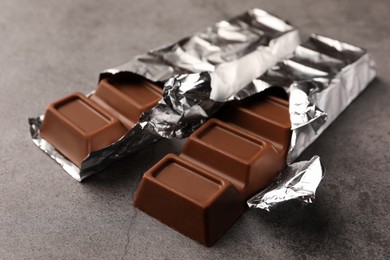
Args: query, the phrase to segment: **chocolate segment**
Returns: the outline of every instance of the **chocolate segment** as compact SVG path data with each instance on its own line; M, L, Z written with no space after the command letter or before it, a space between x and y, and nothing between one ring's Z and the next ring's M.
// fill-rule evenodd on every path
M52 103L46 110L45 115L40 131L41 137L53 146L78 167L80 168L83 161L91 152L99 150L119 140L129 129L133 127L142 113L157 104L161 97L162 91L159 87L144 79L134 76L129 77L113 77L101 80L95 93L88 98L80 93L76 93Z
M287 151L291 133L289 119L288 102L276 97L265 97L260 94L255 97L243 102L237 107L228 107L220 113L219 119L211 119L192 134L189 138L180 156L168 155L144 175L134 203L136 207L187 236L205 245L210 246L235 222L246 209L246 200L260 190L268 186L285 166Z
M169 155L164 158L143 176L140 188L137 193L136 206L145 212L184 234L203 244L209 245L213 243L216 237L218 237L244 212L245 208L239 199L238 192L231 183L212 174L201 167L175 155Z
M75 164L79 167L86 156L92 151L101 149L117 140L126 132L126 128L115 118L96 104L84 96L80 93L75 93L71 95L51 104L47 109L45 114L45 118L41 127L40 132L41 136Z
M139 118L142 113L143 112L155 106L162 96L162 90L148 81L137 77L132 77L128 80L113 80L105 79L101 80L95 93L91 97L95 102L115 116L128 128L132 128Z
M198 131L193 134L188 141L183 151L182 156L188 160L192 161L213 173L227 180L233 184L243 197L245 197L262 188L270 182L273 178L272 173L269 177L266 169L262 174L263 169L259 167L263 159L270 159L269 164L280 156L276 151L270 142L249 134L237 127L232 126L216 119L211 119Z
M290 127L291 127L288 109L288 101L277 97L269 96L268 98L264 99L260 102L255 98L249 98L247 101L237 108L230 109L227 111L221 114L220 118L230 124L239 126L242 129L260 137L272 143L273 145L279 152L283 153L288 149L290 138Z

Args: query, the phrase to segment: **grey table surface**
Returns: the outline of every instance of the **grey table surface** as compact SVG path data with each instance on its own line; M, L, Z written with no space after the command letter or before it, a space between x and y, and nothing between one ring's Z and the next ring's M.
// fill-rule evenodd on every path
M0 5L0 130L0 259L240 259L387 259L390 255L390 199L389 195L390 151L390 62L390 4L389 0L367 1L312 1L308 0L286 1L192 1L188 0L100 1L39 1L11 1L1 0ZM317 199L314 204L303 208L293 204L272 213L255 210L248 211L209 249L178 233L133 207L133 197L142 174L169 151L179 152L180 142L165 141L149 148L133 157L120 162L101 174L81 183L76 182L34 145L30 139L27 121L27 117L40 115L48 104L75 91L87 93L95 88L100 71L121 64L136 55L191 34L217 22L245 11L252 7L259 7L287 19L301 30L303 36L315 32L367 48L377 62L378 76L369 86L332 125L300 158L305 160L315 154L320 155L328 173L317 191Z

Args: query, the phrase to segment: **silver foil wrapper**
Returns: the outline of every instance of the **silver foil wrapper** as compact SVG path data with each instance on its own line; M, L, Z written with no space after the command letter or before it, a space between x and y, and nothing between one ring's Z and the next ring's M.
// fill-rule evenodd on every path
M290 147L287 160L289 164L295 160L336 118L368 84L376 75L375 63L364 49L319 35L313 34L309 39L299 46L291 56L277 64L258 79L260 85L283 87L289 95L289 107L292 132ZM295 198L307 203L313 202L316 188L323 176L323 169L320 165L319 157L313 157L307 164L297 163L288 165L285 171L272 187L261 192L248 200L248 206L268 210L282 202Z
M58 153L54 148L39 136L39 126L42 121L43 117L29 119L31 134L35 144L48 154L68 172L71 176L80 181L91 175L99 172L121 158L131 155L152 143L162 138L183 138L188 136L218 110L225 103L231 100L244 98L255 93L252 88L237 95L242 89L251 84L252 80L258 77L280 60L293 52L300 42L298 31L286 22L260 9L252 9L247 12L231 19L220 22L190 37L185 38L173 44L151 51L132 60L116 68L110 69L101 73L100 78L111 77L125 73L134 73L155 82L165 82L162 98L158 105L141 116L138 123L119 140L106 148L91 153L83 162L80 169Z
M288 158L288 162L292 162L311 144L368 85L376 76L376 64L369 54L364 49L319 35L312 35L308 41L302 46L298 47L296 57L316 56L319 52L319 57L314 57L310 60L316 60L317 64L321 64L325 68L318 67L326 72L328 76L314 76L310 84L306 81L291 85L290 100L290 112L292 124L294 127L290 150ZM315 104L317 116L312 117L308 114L306 119L304 118L299 119L295 116L300 114L305 105L302 106L303 102L308 102L306 110L310 111L310 104ZM302 97L302 93L306 93L307 101L303 101ZM338 59L328 57L324 52L330 55ZM327 112L325 117L321 111ZM337 68L342 68L337 74ZM310 124L307 121L315 121Z
M250 208L260 208L269 211L274 207L290 200L298 200L305 204L312 203L315 198L315 192L320 182L324 176L324 170L321 164L319 156L314 156L311 160L298 162L288 165L277 178L272 185L262 191L257 195L248 200L247 203Z
M228 20L221 21L192 36L184 38L175 43L150 51L145 54L138 56L126 63L102 73L102 77L123 72L132 72L155 82L165 82L173 76L180 74L198 73L207 71L212 72L215 78L215 85L219 84L218 80L224 84L213 89L211 98L215 100L222 100L232 95L236 85L244 85L260 75L282 58L291 53L299 43L298 31L285 21L260 9L255 8Z

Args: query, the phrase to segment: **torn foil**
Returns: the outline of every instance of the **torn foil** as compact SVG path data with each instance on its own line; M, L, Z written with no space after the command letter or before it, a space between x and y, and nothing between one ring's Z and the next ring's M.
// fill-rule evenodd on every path
M260 208L269 211L274 207L290 200L298 200L305 204L308 204L313 202L315 198L315 193L318 186L324 175L324 170L321 164L319 156L315 156L308 161L297 162L287 166L277 178L272 185L265 189L257 195L248 200L247 203L250 208Z
M274 86L283 87L289 95L289 107L292 132L290 147L287 160L289 164L286 170L271 188L261 192L248 200L248 206L267 210L280 203L295 198L307 203L311 202L314 198L316 189L323 175L318 156L314 158L301 168L301 163L295 164L290 164L319 136L369 83L376 75L375 63L365 50L354 46L319 35L313 34L309 39L299 46L291 56L277 64L258 79L256 79L257 83L263 86Z
M131 155L150 144L162 138L183 138L188 136L218 110L227 101L246 97L255 93L253 89L237 95L237 93L281 59L292 53L300 41L298 31L286 22L260 9L252 9L245 13L228 20L220 22L190 37L185 38L173 44L151 51L132 60L116 68L107 70L101 74L99 78L113 77L122 73L134 73L155 82L161 82L165 83L162 99L156 107L144 113L137 124L115 143L101 150L93 152L84 160L78 172L76 166L61 156L52 146L39 137L39 125L43 117L34 118L30 120L30 128L34 142L60 164L71 176L80 181L89 176L97 173L121 158Z

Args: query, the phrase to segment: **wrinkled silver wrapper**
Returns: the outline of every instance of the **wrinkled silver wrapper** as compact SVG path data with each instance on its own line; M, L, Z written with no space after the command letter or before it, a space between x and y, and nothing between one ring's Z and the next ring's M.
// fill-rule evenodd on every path
M162 138L183 138L188 136L201 125L225 103L231 100L244 98L258 91L253 86L247 91L236 94L280 60L293 52L296 47L300 42L298 31L286 22L260 9L252 9L245 13L229 20L220 22L190 37L185 38L173 44L151 51L132 60L116 68L105 71L100 75L101 78L110 77L124 73L135 73L152 81L165 83L162 99L157 106L143 114L136 125L119 140L113 144L101 150L93 152L85 159L79 169L59 153L49 144L39 136L39 126L44 117L30 119L30 130L35 144L48 154L68 172L71 176L80 181L91 175L99 172L121 158L131 155L152 143Z
M335 119L369 83L376 76L376 67L374 62L365 50L345 43L322 36L313 34L309 39L299 46L291 56L280 62L270 69L257 80L262 85L283 87L289 95L289 106L292 134L288 158L288 163L294 161ZM298 199L305 203L311 203L315 196L315 191L324 173L318 157L313 157L307 164L297 163L288 165L285 171L272 187L261 192L248 200L248 206L268 210L282 202L294 199Z
M257 195L248 200L247 203L250 208L260 208L269 211L274 207L290 200L298 200L305 204L312 203L315 198L315 192L320 182L324 176L324 170L321 164L319 156L314 156L311 160L298 162L288 165L277 178L272 185L262 191Z

